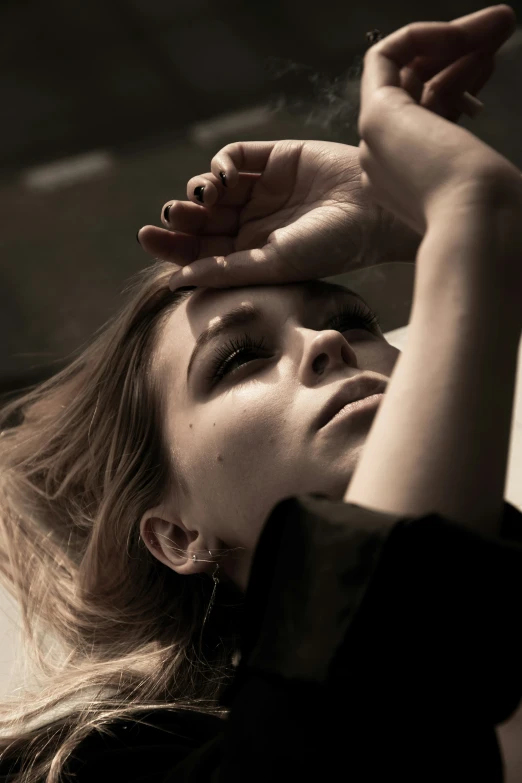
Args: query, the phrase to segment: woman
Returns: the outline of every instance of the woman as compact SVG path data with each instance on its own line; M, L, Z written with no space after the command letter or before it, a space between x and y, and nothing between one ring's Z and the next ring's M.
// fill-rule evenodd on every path
M514 30L514 15L508 6L497 6L449 23L424 23L400 30L374 46L365 59L360 119L362 174L349 148L317 142L284 142L226 147L198 183L223 209L182 202L168 213L169 231L148 227L139 236L148 252L177 260L183 281L170 284L172 265L167 259L141 274L127 307L68 369L5 409L2 454L2 569L4 582L18 598L45 680L45 690L3 710L3 772L18 781L55 781L63 770L81 780L245 781L332 778L375 780L399 774L401 780L503 780L495 726L512 715L520 699L515 623L522 594L522 547L514 541L521 515L502 498L518 341L522 325L516 303L522 286L515 229L522 202L518 169L451 121L464 91L475 94L489 76L495 51ZM311 281L342 271L349 262L333 249L348 246L351 263L361 263L371 242L383 241L378 209L364 213L367 196L399 222L386 224L394 243L420 235L409 345L402 357L386 342L368 305L344 288ZM50 628L63 644L62 656L44 656L39 631ZM504 315L502 334L483 327L486 304L493 317ZM240 174L256 165L236 157L252 150L262 173ZM500 411L493 426L482 426L494 403ZM357 397L369 398L355 409L339 410ZM50 707L69 709L49 722ZM488 383L494 348L496 383ZM438 96L422 90L430 78ZM221 165L231 186L225 197ZM484 71L478 71L478 53L486 57Z

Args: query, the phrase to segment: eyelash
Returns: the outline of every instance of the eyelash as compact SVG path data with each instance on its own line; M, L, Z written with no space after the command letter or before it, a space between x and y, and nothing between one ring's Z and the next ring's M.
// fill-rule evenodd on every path
M215 358L206 382L215 384L230 372L230 366L243 354L257 355L264 348L264 337L257 342L253 341L248 334L244 334L239 340L233 338L227 343L216 351ZM358 302L354 305L345 305L326 323L331 324L330 328L337 327L355 319L364 324L363 328L376 333L380 325L379 319L376 313L368 307ZM248 363L244 361L240 366Z

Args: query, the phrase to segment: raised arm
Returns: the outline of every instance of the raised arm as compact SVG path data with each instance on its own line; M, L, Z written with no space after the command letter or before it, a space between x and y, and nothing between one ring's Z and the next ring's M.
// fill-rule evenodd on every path
M498 533L505 483L519 341L522 324L522 279L520 225L522 194L520 171L505 158L466 131L417 105L426 57L442 50L479 69L491 46L511 35L516 25L512 9L501 4L450 22L415 23L390 35L367 52L361 88L361 111L359 120L362 184L381 206L387 206L424 237L417 254L414 298L408 343L393 372L389 386L347 490L344 501L395 514L416 515L434 512L484 532ZM406 91L399 84L404 68L412 73L414 87ZM438 91L433 83L430 91L436 104Z
M449 201L447 214L428 228L417 258L417 276L407 344L396 365L387 390L344 498L345 502L359 504L375 510L415 516L433 511L484 532L498 534L506 477L522 314L520 288L514 273L510 285L500 271L511 267L521 277L522 245L519 228L522 211L522 188L507 188L503 207L499 192L493 189L491 200L477 193L477 207L456 216Z

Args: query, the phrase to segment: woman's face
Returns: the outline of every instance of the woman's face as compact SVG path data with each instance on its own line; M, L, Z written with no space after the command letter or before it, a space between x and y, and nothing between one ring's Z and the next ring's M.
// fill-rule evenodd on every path
M371 313L363 302L343 287L316 280L297 284L220 289L198 288L171 313L159 341L156 370L165 395L165 431L177 476L180 471L183 489L177 493L176 502L155 510L148 523L160 546L150 551L181 574L210 569L210 565L192 562L192 555L209 560L208 549L242 548L220 563L228 575L243 591L246 587L252 554L265 522L274 506L285 497L316 492L341 501L360 457L377 409L340 419L335 425L320 429L315 420L323 407L342 386L362 373L387 382L400 352L387 342L378 326L371 327L353 312L355 307ZM237 307L257 308L258 318L234 326L222 317ZM212 339L201 341L206 329L224 326ZM242 346L248 334L248 347L225 362ZM168 547L168 543L187 551L182 555Z

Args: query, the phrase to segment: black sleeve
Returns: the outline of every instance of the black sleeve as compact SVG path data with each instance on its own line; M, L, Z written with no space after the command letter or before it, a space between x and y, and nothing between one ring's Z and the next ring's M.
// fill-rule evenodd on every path
M502 761L494 727L514 713L522 696L521 642L518 625L522 604L522 546L519 541L486 537L434 514L415 519L405 519L308 496L286 499L275 507L265 527L256 550L246 602L242 657L236 677L222 697L231 710L225 733L221 767L215 778L220 783L266 780L275 768L291 779L329 780L341 768L344 780L458 781L490 782L503 780ZM502 529L512 534L522 530L522 514L506 502Z
M502 783L504 770L494 727L515 712L522 695L521 639L517 628L522 604L522 514L505 502L501 539L486 537L434 514L412 519L374 512L358 506L304 495L281 500L268 518L256 548L246 597L240 661L235 677L222 695L221 704L230 708L228 720L205 724L205 741L170 748L170 762L155 768L158 747L148 754L149 780L164 783L263 783L270 781L343 781L359 783L397 779L404 783Z

